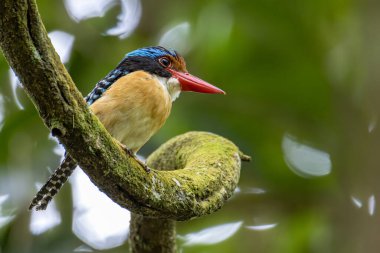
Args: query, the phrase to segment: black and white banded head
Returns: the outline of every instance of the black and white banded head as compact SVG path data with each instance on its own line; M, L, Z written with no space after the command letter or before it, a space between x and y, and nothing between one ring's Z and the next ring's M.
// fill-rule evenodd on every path
M180 91L190 91L204 93L214 93L225 94L225 92L199 78L189 74L186 68L186 64L184 58L174 50L169 50L159 46L153 47L146 47L135 50L125 55L124 59L119 64L119 65L97 84L93 91L86 97L86 101L91 104L99 98L116 80L125 75L137 71L142 70L157 76L162 83L167 87L172 96L173 100L178 96Z

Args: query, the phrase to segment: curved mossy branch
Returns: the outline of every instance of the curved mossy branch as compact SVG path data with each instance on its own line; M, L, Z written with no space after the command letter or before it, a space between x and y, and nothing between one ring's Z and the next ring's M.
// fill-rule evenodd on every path
M212 212L220 208L223 204L232 194L238 182L240 171L240 158L238 148L231 142L224 138L217 135L205 132L190 132L185 134L175 137L164 144L148 157L147 162L151 167L167 171L155 171L149 175L146 194L153 194L153 198L146 199L147 203L158 208L161 217L169 218L179 220L185 220L194 217L198 217Z
M184 220L210 213L221 207L223 203L232 193L239 177L240 161L238 148L228 140L212 134L193 132L177 137L161 147L148 158L148 165L154 168L183 169L174 171L152 171L149 175L132 159L125 154L104 128L96 117L90 113L82 96L75 86L70 76L61 62L50 41L41 20L34 0L1 0L0 5L0 45L8 62L22 83L26 92L32 100L45 124L58 139L96 185L113 200L122 206L136 213L151 217Z

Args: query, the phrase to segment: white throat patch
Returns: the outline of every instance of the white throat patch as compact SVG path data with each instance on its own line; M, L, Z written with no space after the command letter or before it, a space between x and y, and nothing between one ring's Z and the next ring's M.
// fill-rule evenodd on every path
M181 86L178 80L177 79L172 77L168 78L162 77L155 75L154 75L158 80L160 84L164 86L164 87L168 92L171 98L171 100L172 102L176 100L179 96L181 91Z

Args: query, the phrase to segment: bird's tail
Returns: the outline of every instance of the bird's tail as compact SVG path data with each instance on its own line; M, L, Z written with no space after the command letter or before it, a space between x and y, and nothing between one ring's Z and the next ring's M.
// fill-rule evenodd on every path
M52 199L58 192L62 186L67 180L77 166L76 162L70 155L66 154L64 159L60 165L50 177L48 181L41 188L33 199L28 210L32 210L35 206L36 210L45 210L48 204Z

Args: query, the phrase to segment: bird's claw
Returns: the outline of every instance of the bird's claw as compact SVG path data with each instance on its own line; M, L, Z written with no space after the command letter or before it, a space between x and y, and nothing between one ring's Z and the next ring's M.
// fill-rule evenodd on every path
M143 168L147 173L150 173L151 169L146 165L146 163L140 160L136 157L135 158L135 159Z
M137 163L139 163L147 173L150 173L151 169L147 166L145 162L140 160L134 153L134 152L124 145L125 144L120 143L119 144L124 151L131 157L135 159Z
M130 156L133 157L135 157L135 155L132 150L131 150L125 145L121 143L118 144L122 147L121 148Z

